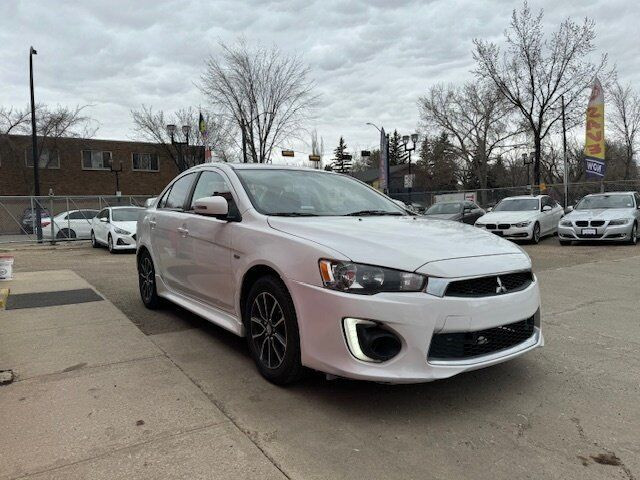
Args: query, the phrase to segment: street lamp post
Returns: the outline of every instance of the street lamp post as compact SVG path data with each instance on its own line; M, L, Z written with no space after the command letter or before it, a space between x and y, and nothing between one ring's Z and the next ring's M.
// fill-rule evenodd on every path
M384 193L390 195L391 178L390 173L390 167L388 159L389 159L389 135L388 132L385 136L386 142L385 141L386 149L385 155L387 159L386 166L386 183L387 181L386 189ZM378 131L381 135L383 130L376 125L370 122L366 122L366 125L374 126ZM382 152L379 153L382 154Z
M120 190L119 181L119 175L123 170L123 168L122 161L119 162L119 168L114 170L113 165L109 166L111 173L115 173L116 187L115 193L117 197L121 194Z
M402 139L405 152L408 152L408 161L409 169L408 167L410 185L409 187L409 194L408 199L410 204L412 199L413 178L411 170L411 156L412 152L416 149L416 145L418 140L418 135L419 134L415 133L410 136L408 135L403 136ZM407 147L410 139L413 145L412 147Z
M36 128L35 107L34 92L33 69L33 55L37 55L37 51L32 47L30 47L29 59L30 81L31 120L32 134L32 153L33 165L34 187L34 195L36 198L35 212L36 218L36 223L35 225L38 242L42 241L41 211L39 201L37 198L40 194L39 173L39 162L37 148L37 137Z
M183 125L181 128L183 134L185 138L185 142L180 142L175 140L175 134L177 127L173 124L168 124L166 127L168 135L170 136L171 142L178 154L178 162L180 171L186 170L188 166L185 160L183 148L188 147L189 143L189 136L191 128L189 125Z

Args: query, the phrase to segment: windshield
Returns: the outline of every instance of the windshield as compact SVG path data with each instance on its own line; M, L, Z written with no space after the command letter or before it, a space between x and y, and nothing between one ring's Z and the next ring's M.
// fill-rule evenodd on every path
M588 196L584 198L576 205L575 209L578 210L599 209L616 208L634 208L634 203L631 195L598 195L596 196Z
M507 199L503 200L495 207L493 211L537 211L539 208L539 200L534 198L528 199Z
M432 214L454 214L462 212L462 203L458 202L453 202L451 203L437 203L431 206L426 212L427 215Z
M349 177L314 170L238 169L236 173L240 179L254 207L261 213L268 215L297 216L383 215L408 215L405 211L399 207L391 200L369 187Z
M112 210L112 221L121 222L133 221L137 221L139 213L143 209L135 207L130 208L121 208Z

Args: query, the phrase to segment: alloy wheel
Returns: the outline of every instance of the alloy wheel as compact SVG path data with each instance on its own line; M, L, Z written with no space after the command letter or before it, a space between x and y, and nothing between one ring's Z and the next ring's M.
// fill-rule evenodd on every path
M535 226L534 224L533 237L533 242L537 244L540 240L540 227L537 223Z
M110 234L108 237L108 248L109 252L113 253L113 240Z
M155 273L150 257L146 255L141 258L139 267L140 291L142 298L145 303L151 303L154 291Z
M284 360L287 349L287 331L284 313L282 308L274 296L267 292L262 292L255 299L252 305L250 315L250 335L260 362L268 369L276 369L281 366Z

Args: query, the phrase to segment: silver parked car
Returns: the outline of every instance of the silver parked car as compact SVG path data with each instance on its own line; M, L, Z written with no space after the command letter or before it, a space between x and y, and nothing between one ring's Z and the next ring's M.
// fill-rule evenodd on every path
M573 241L591 241L595 240L608 241L618 241L636 244L638 239L638 226L640 222L640 195L636 192L612 192L608 193L587 195L576 205L574 210L561 220L558 227L559 240L561 245L569 245Z

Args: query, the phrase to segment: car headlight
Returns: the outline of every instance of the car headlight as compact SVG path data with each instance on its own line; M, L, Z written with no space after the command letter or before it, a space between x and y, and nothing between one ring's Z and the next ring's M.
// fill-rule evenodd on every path
M130 235L130 232L119 228L118 227L114 227L115 234L116 233L122 235Z
M566 227L570 227L572 226L572 222L568 220L564 220L560 222L560 225Z
M524 221L526 222L521 222L513 224L513 226L519 228L523 228L529 226L531 223L531 221Z
M381 267L342 261L337 261L322 259L319 263L320 272L324 287L349 293L364 294L373 294L381 292L417 292L423 290L427 282L427 277L419 274Z
M627 224L629 221L629 219L624 219L615 219L610 221L609 224L610 226L623 225Z

